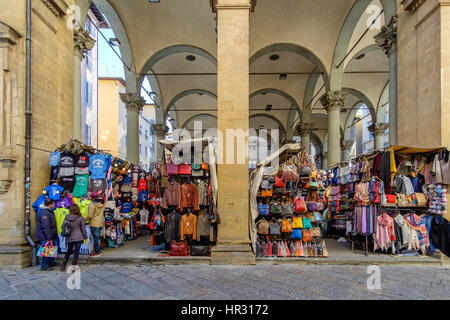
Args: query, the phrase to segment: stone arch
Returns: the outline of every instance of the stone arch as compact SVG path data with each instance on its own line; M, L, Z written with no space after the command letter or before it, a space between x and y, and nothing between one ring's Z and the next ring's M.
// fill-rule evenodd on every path
M300 115L302 115L302 111L299 106L299 105L295 99L290 95L284 91L278 89L272 88L265 88L256 91L251 94L250 93L250 98L251 98L258 95L268 93L276 94L280 95L288 100L294 106L295 106L298 111Z
M389 81L388 81L380 96L379 103L378 101L377 113L376 120L377 118L377 123L384 123L385 121L385 117L387 108L389 105Z
M106 0L95 0L93 1L98 8L107 19L116 37L120 43L119 51L120 50L121 57L127 66L123 65L124 69L126 85L127 92L133 93L135 92L139 92L140 87L137 86L137 81L135 63L130 43L124 26L120 17L110 3ZM130 69L128 70L127 65Z
M278 123L279 126L282 131L286 132L286 130L285 128L279 119L271 115L266 114L262 113L257 113L259 114L254 114L249 116L249 120L253 118L262 117L270 119Z
M176 108L174 106L175 103L184 97L194 94L204 94L206 95L217 99L217 95L214 93L204 89L189 89L191 90L186 90L178 94L167 104L167 108L164 111L164 118L166 118L169 111L172 107L176 112Z
M259 50L254 54L250 57L250 65L255 61L261 57L272 52L279 51L291 52L299 54L307 59L316 66L319 72L323 72L323 79L328 88L329 86L329 78L325 66L321 60L310 50L305 47L296 44L290 43L277 43L265 47Z
M368 107L371 114L372 119L376 121L376 112L374 107L372 103L367 97L366 95L359 91L355 89L349 88L343 88L343 91L347 92L352 95L356 97L362 101Z
M345 70L350 62L354 60L354 58L359 56L359 55L367 53L373 51L382 50L380 46L376 44L372 44L360 50L356 53L351 56L351 59L348 59L344 66L344 70Z
M348 114L347 117L345 124L344 133L344 141L349 141L350 137L352 122L353 124L356 114L361 106L365 105L365 103L361 101L359 101L354 105Z
M196 118L201 117L209 117L214 119L217 120L217 116L214 115L209 113L199 113L189 118L185 121L184 122L181 126L181 128L186 128L187 124L188 124L196 119Z
M141 87L145 74L151 71L154 64L166 57L173 54L180 53L186 53L195 54L203 57L211 62L217 66L217 60L212 54L201 48L191 45L181 44L183 45L176 45L170 46L160 50L151 56L146 62L142 68L140 73L138 85Z
M342 87L344 72L344 63L342 61L347 54L352 36L361 16L373 0L357 0L354 4L347 16L345 21L341 29L335 49L330 75L330 91L340 91ZM385 21L389 21L391 17L396 11L396 1L388 0L380 0L384 9Z

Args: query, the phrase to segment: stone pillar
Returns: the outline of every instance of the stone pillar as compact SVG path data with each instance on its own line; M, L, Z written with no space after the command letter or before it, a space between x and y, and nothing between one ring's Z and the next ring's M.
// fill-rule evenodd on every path
M217 13L218 61L218 132L223 135L223 145L218 152L223 154L222 164L218 163L218 211L220 215L217 244L212 250L211 259L211 264L254 264L255 258L250 246L249 229L249 186L248 144L246 140L242 150L237 147L240 138L234 139L234 135L227 137L227 129L248 132L249 124L249 25L250 11L257 1L243 0L212 0L213 11ZM234 160L232 164L227 162L228 149L234 150ZM243 152L245 156L244 163L238 163L239 157Z
M327 159L328 153L324 151L322 153L322 169L326 170L328 167L328 157Z
M328 166L332 166L338 164L340 161L341 154L340 141L340 110L344 107L344 103L347 93L342 91L336 91L334 92L328 92L320 98L321 103L325 108L328 114L328 148L327 146L328 157L327 162Z
M310 137L314 124L312 123L301 123L300 126L299 131L301 138L301 143L302 147L306 148L307 153L310 154Z
M155 135L155 152L156 152L155 156L155 161L163 160L162 159L163 151L164 147L163 146L159 144L158 140L164 140L169 129L165 124L153 124L152 127L153 130Z
M343 141L342 149L343 151L343 161L349 161L350 159L350 155L351 149L353 145L354 141Z
M85 56L87 52L93 48L95 44L95 40L90 36L88 31L81 28L78 29L74 29L73 33L74 43L73 66L73 105L73 135L72 133L73 138L82 141L82 135L83 129L81 121L81 63Z
M381 32L374 37L377 43L389 57L389 145L396 145L398 141L397 134L398 136L397 115L397 51L397 28L398 16L394 15L386 26L383 26Z
M374 137L374 150L380 150L384 148L384 136L385 130L389 127L389 123L378 123L372 125L368 127L368 129L372 134Z
M127 149L127 160L131 162L136 165L139 165L139 116L142 111L145 104L145 100L137 93L121 93L120 96L121 99L125 105L127 112L127 141L126 145Z

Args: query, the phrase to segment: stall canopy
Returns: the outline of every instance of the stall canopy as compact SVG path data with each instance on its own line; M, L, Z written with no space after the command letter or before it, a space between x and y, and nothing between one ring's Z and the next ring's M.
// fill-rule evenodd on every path
M191 148L197 144L201 144L202 148L202 152L204 152L205 147L208 148L208 161L204 159L204 161L208 163L210 172L211 180L211 187L213 196L214 206L215 211L217 207L218 185L218 180L217 176L216 163L215 150L213 146L212 139L207 137L200 139L195 139L179 141L167 140L158 140L159 143L168 150L172 151L174 147L179 145L180 148L183 148L183 144Z
M262 161L257 165L255 170L251 172L250 179L250 184L249 188L250 192L250 216L249 231L252 244L253 251L256 252L257 230L255 220L258 216L258 212L257 195L264 175L274 175L278 170L278 166L277 168L269 167L274 159L279 158L279 164L281 164L287 160L290 156L298 154L302 148L300 144L296 143L292 144L287 144L285 145Z

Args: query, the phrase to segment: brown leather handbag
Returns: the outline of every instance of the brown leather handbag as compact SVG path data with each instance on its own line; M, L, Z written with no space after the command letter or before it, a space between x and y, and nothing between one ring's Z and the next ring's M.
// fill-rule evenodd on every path
M312 242L312 240L311 231L307 229L302 229L302 241L305 242Z
M173 239L170 243L170 248L169 255L172 256L188 256L189 252L189 248L187 242L185 241L178 242L174 240Z
M415 193L418 204L418 206L426 206L427 202L427 198L426 198L425 194L421 193Z

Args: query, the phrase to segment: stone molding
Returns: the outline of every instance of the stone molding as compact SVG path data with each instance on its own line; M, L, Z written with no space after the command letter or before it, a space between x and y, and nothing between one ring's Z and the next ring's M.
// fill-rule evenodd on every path
M0 195L6 194L9 190L13 182L14 182L13 177L13 172L15 168L17 160L17 157L13 155L11 148L7 148L3 147L4 148L0 148Z
M368 127L369 132L370 132L375 136L377 136L381 134L384 134L385 130L388 129L389 125L388 123L375 123L377 124L373 124Z
M9 51L12 47L12 46L16 45L21 35L16 31L4 23L0 22L0 63L1 61L0 68L7 73L10 69L10 65L9 61L10 59L9 55Z
M247 9L249 8L251 12L254 12L255 7L257 3L257 0L247 0L245 1L250 3L246 4L239 3L233 4L218 4L218 0L210 0L210 3L212 10L213 13L217 13L217 9Z
M389 23L381 28L381 32L374 36L376 43L382 48L385 53L389 56L393 53L395 48L394 44L396 44L397 40L398 15L393 15Z
M312 133L314 125L314 123L300 123L297 128L298 128L298 132L300 133L300 136L306 135L310 135Z
M89 31L82 29L84 28L80 28L78 29L74 29L73 33L74 47L74 53L78 55L81 59L84 59L88 51L92 50L96 42L96 40L90 36Z
M145 99L144 99L137 93L120 93L120 97L122 101L125 105L127 111L140 113L142 111L145 104Z
M344 106L345 100L347 96L347 92L341 91L335 91L331 92L328 92L321 96L320 101L327 113L332 110L341 110Z
M403 5L406 11L411 11L415 12L426 0L403 0L401 3L401 5Z
M63 0L41 0L42 3L57 17L66 15L68 7L67 3Z

